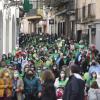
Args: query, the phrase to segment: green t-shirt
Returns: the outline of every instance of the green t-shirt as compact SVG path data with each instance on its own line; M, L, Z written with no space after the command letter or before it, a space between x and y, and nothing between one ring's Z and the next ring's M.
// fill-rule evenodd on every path
M7 59L6 62L7 65L10 64L11 60L9 59Z
M0 66L0 72L4 71L3 70L2 66L1 68Z
M62 80L59 81L59 86L61 87L65 87L66 84L68 80L67 79L65 80L64 81Z
M65 80L59 80L59 78L57 78L55 82L55 87L57 88L61 87L65 87L66 83L67 85L68 79L67 77Z

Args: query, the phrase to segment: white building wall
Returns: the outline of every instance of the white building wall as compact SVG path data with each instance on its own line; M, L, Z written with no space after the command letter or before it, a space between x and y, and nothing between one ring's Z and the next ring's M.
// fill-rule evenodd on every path
M21 22L21 26L20 31L23 33L28 34L29 32L29 21L27 19L23 19Z
M13 51L16 46L17 30L16 18L18 18L18 15L16 14L20 13L16 11L19 11L15 9L19 9L15 6L7 7L4 8L3 3L4 3L3 0L0 0L0 54L6 54ZM3 14L3 19L2 17ZM1 12L2 10L2 14Z
M17 36L18 32L17 34L18 30L17 31L18 27L17 29L17 23L16 19L18 18L17 12L18 10L16 9L19 9L15 6L12 6L11 9L11 14L10 27L10 31L11 31L10 35L11 35L9 44L12 46L9 48L9 52L12 52L16 46L17 44L17 38L18 34ZM19 13L19 12L18 11L18 13Z
M100 23L96 24L96 47L99 51L100 53Z
M9 32L9 38L10 36L9 43L9 52L12 52L12 37L13 39L12 34L12 20L11 18L9 25L9 29L10 27Z
M6 13L6 9L3 9L3 54L7 53L6 52L6 16L7 18Z
M0 55L2 53L3 49L3 19L2 6L2 2L0 2Z
M51 34L51 28L49 24L50 17L49 19L48 17L47 22L47 33L50 34Z
M9 25L10 27L9 23L10 23L9 19L6 19L6 52L8 55L9 51L9 44L10 46L9 41L10 37L9 36L9 29L10 29Z

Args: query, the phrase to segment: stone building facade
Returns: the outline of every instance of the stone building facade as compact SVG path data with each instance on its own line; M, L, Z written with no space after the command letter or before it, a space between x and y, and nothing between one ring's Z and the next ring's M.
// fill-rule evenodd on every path
M18 41L17 40L17 33L19 32L18 27L19 12L19 7L15 5L15 2L11 3L11 1L7 0L0 0L0 54L6 54L13 51L16 46Z
M88 41L89 43L89 45L94 44L96 45L97 49L99 49L100 52L100 44L99 46L100 38L100 0L77 0L77 4L76 15L76 24L77 28L76 26L77 31L76 29L77 33L77 38L78 40L82 39Z

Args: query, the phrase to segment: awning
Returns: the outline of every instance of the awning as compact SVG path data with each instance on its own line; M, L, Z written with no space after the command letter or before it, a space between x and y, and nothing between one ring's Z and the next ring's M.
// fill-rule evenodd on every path
M25 17L25 19L30 20L37 20L42 18L42 16L28 16L30 17Z
M63 10L55 14L55 16L59 16L63 14L65 14L70 15L75 13L75 11L74 10L70 11L67 10L69 9L64 9L66 10Z

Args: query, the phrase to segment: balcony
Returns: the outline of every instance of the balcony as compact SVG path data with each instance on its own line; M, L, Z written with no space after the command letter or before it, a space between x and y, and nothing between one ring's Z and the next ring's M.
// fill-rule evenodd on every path
M69 0L69 11L71 11L75 10L75 0Z
M69 0L44 0L44 4L48 6L54 7L58 7L64 5L65 3L71 1Z
M30 4L32 4L32 9L28 10L30 11L26 13L26 17L34 16L39 15L41 15L42 17L43 13L42 15L43 11L43 0L30 0Z
M19 5L17 6L22 6L22 0L4 0L3 2L4 6L8 6L6 5L10 6L14 6Z
M61 5L62 2L62 4L67 3L71 0L56 0L57 3L58 1Z
M75 0L69 0L68 6L67 7L69 16L70 15L76 14L75 13Z
M26 17L33 16L37 15L37 10L35 9L31 9L26 15Z
M38 11L39 13L38 9L32 9L26 14L25 18L29 21L38 22L41 18L42 20L42 15L39 14Z
M43 1L45 6L50 7L54 7L54 5L55 5L57 0L45 0Z

